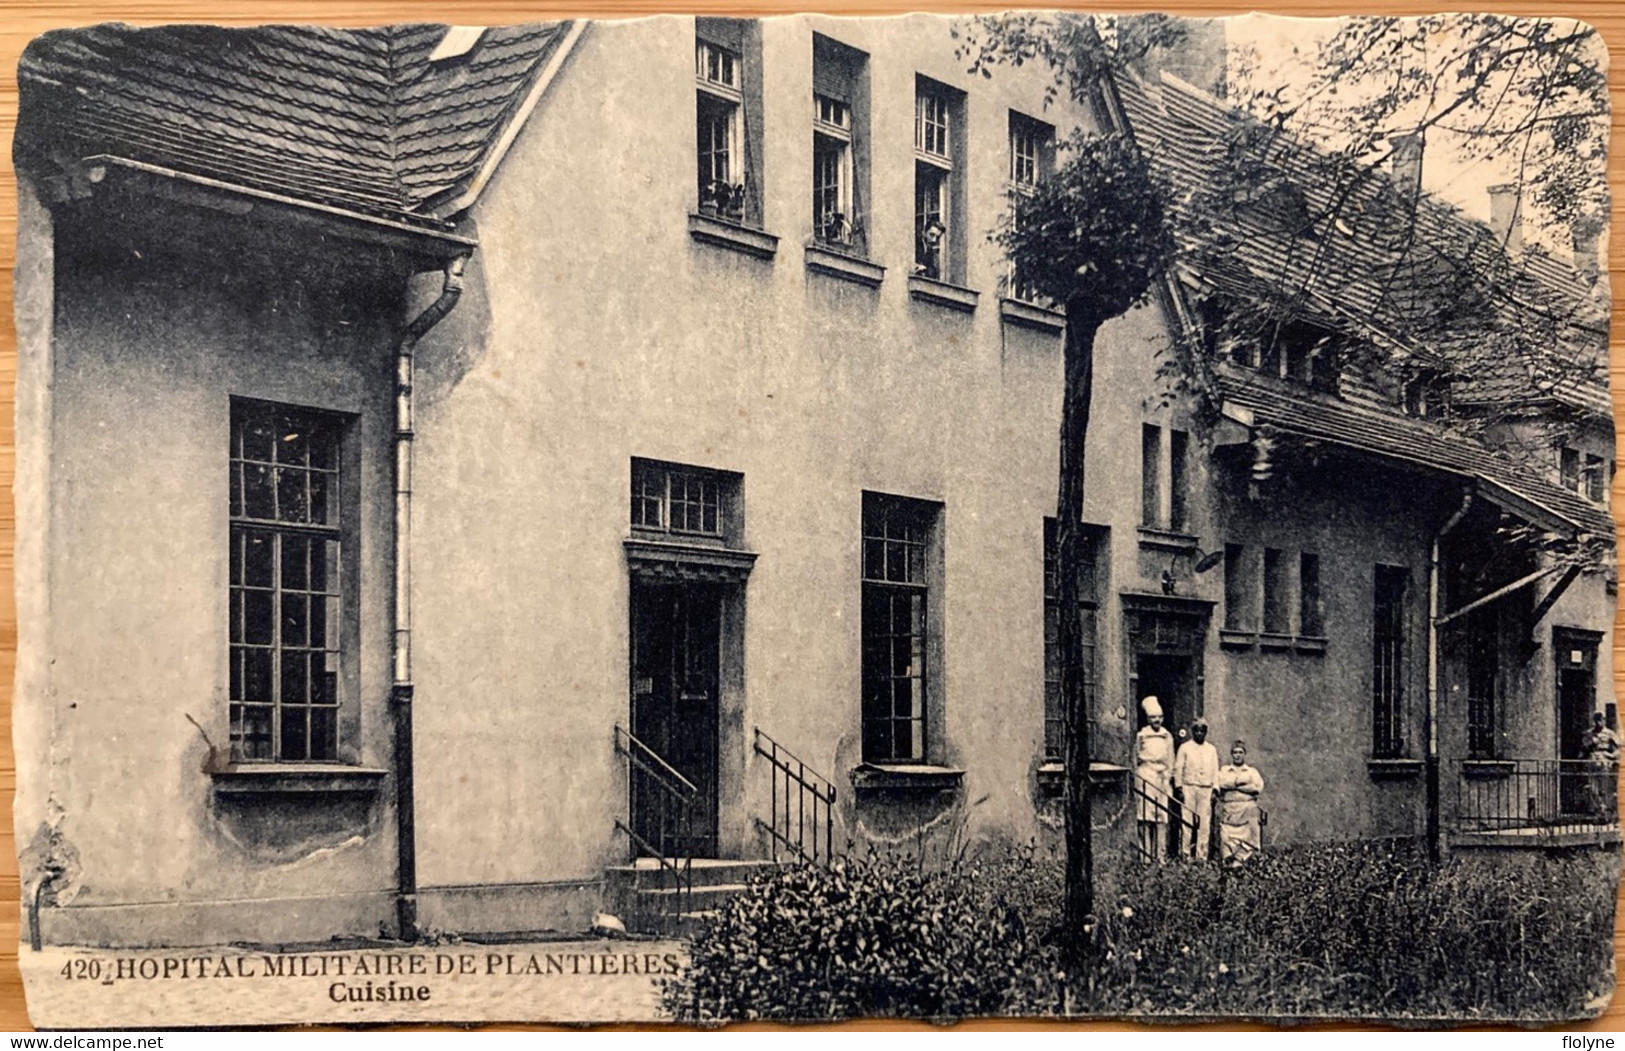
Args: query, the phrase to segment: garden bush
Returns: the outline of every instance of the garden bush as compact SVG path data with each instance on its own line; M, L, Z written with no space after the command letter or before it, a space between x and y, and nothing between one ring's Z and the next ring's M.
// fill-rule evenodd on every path
M776 871L730 902L691 946L692 968L666 990L666 1005L680 1019L702 1021L751 1018L814 1019L865 1016L950 1017L1055 1014L1498 1020L1551 1021L1595 1014L1612 991L1612 927L1619 854L1595 849L1570 853L1511 852L1462 856L1435 869L1413 841L1379 841L1298 846L1271 852L1234 871L1207 864L1127 865L1097 873L1097 922L1092 933L1095 965L1086 975L1064 975L1056 947L1045 940L1059 922L1063 871L1060 856L1031 846L973 857L931 873L907 858L890 857Z

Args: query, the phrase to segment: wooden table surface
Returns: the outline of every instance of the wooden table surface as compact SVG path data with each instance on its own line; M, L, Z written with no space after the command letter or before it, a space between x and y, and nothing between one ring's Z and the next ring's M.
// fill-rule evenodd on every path
M611 0L573 4L508 0L97 0L50 2L44 0L0 0L0 137L6 145L0 164L0 297L10 304L15 257L16 191L9 146L17 111L16 60L29 39L50 28L115 20L140 24L208 21L233 25L286 22L362 25L401 21L491 24L577 16L610 17L675 12L751 15L787 14L810 8L838 15L898 14L921 9L957 13L1000 10L1009 4L932 0L820 0L815 4L783 0L726 3L719 0ZM0 310L0 568L6 579L0 590L0 713L0 798L10 799L15 783L10 710L17 632L12 580L15 520L10 491L15 466L14 397L17 364L15 330L10 309ZM1612 65L1610 80L1616 146L1609 161L1609 178L1616 203L1625 195L1625 0L1553 0L1544 4L1517 0L1492 5L1504 14L1581 18L1596 26L1607 43ZM14 836L9 822L0 821L0 1030L28 1029L17 959L19 898ZM1125 4L1113 10L1157 10L1198 17L1256 10L1302 16L1335 16L1350 11L1345 3L1260 0L1254 8L1172 0L1158 5ZM1610 375L1616 417L1625 420L1625 335L1617 324L1612 334ZM1368 0L1359 13L1428 14L1458 5L1420 0ZM1608 255L1615 290L1625 286L1625 223L1613 223ZM1563 1030L1625 1031L1625 995L1617 995L1606 1014L1586 1026ZM1615 689L1625 683L1625 634L1616 634ZM966 1024L973 1028L1054 1028L1055 1024L982 1022ZM1625 940L1625 899L1622 895L1615 931L1616 955ZM900 1023L850 1023L849 1029L928 1028ZM1076 1029L1125 1029L1127 1025L1078 1023ZM1200 1028L1260 1028L1238 1025Z

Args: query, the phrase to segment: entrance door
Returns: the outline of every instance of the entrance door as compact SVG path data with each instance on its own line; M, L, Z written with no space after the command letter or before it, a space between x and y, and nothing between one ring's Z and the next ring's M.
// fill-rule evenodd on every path
M669 856L715 857L717 852L717 779L719 724L720 593L716 586L700 584L633 584L631 595L631 726L634 735L698 790L687 818L659 775L633 768L630 793L631 828L647 843Z
M1136 656L1137 686L1137 701L1149 696L1157 696L1164 713L1164 725L1175 738L1176 747L1187 738L1190 722L1198 715L1195 694L1195 676L1192 657L1143 653ZM1139 716L1141 725L1145 725L1143 713Z
M1578 639L1554 633L1554 645L1557 667L1558 688L1557 693L1560 769L1560 805L1564 814L1585 813L1595 808L1596 802L1588 791L1591 787L1585 762L1585 737L1590 728L1592 713L1595 709L1595 666L1596 644L1588 639Z

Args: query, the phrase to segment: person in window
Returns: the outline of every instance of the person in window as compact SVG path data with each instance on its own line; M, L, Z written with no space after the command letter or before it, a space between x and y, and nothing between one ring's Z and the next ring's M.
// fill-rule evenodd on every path
M1216 747L1207 740L1208 727L1205 720L1198 718L1190 726L1190 739L1180 745L1176 754L1172 776L1173 787L1187 820L1181 823L1181 858L1208 859L1214 794L1220 763Z
M1171 774L1175 756L1173 737L1163 725L1163 711L1156 696L1147 696L1140 704L1148 724L1138 731L1135 750L1136 775L1141 792L1138 796L1138 826L1141 852L1144 857L1161 861L1166 853L1168 819L1171 801Z
M1616 792L1621 743L1617 734L1606 725L1603 713L1593 712L1591 729L1582 738L1583 755L1585 759L1590 809L1600 817L1612 818L1617 810Z
M1261 812L1257 803L1264 785L1261 773L1246 763L1247 750L1244 741L1236 740L1231 747L1231 763L1219 768L1217 778L1219 797L1219 837L1222 861L1227 865L1237 866L1247 861L1261 850Z

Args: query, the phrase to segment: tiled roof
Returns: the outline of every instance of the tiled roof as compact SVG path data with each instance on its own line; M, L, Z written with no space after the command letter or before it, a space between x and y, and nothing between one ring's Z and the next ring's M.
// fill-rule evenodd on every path
M1326 174L1336 158L1264 128L1213 97L1169 75L1152 84L1125 74L1115 84L1134 136L1172 186L1185 246L1192 249L1200 237L1223 244L1224 253L1205 252L1200 280L1231 294L1247 296L1262 288L1296 293L1301 314L1356 332L1388 351L1463 372L1455 393L1459 402L1556 398L1603 415L1609 410L1605 382L1606 320L1593 289L1574 275L1567 264L1535 249L1510 258L1491 229L1424 193L1415 202L1413 227L1408 199L1384 171L1349 160L1342 176L1334 180ZM1548 317L1560 338L1515 354L1509 347L1485 348L1482 332L1458 332L1435 321L1443 293L1466 276L1503 302L1518 302L1524 317ZM1259 166L1259 184L1240 190L1247 200L1216 201L1217 189L1232 184L1222 173L1236 155Z
M1474 479L1488 487L1488 497L1506 508L1549 527L1570 528L1602 538L1613 538L1615 525L1607 510L1533 473L1530 469L1492 451L1476 441L1451 436L1433 424L1393 414L1362 408L1330 398L1312 398L1300 393L1277 390L1263 382L1221 374L1217 383L1226 406L1243 408L1253 414L1255 424L1265 424L1291 434Z
M560 22L489 28L468 55L432 64L428 57L446 31L444 26L404 25L358 30L285 25L250 29L186 26L141 29L115 24L49 32L30 43L19 65L19 83L26 100L18 150L115 156L305 201L398 220L433 224L433 205L467 186L522 103L528 88L564 36Z

